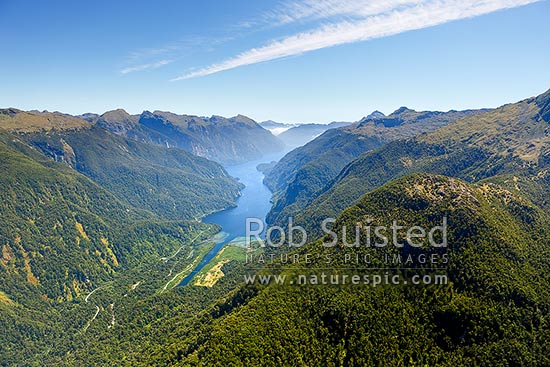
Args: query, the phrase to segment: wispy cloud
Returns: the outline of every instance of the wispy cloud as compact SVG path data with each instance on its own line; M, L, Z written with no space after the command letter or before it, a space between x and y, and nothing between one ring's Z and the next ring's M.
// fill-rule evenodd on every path
M383 13L397 8L401 6L420 4L424 0L388 0L384 1L362 0L304 0L300 1L294 0L285 1L280 7L266 13L266 20L275 22L276 25L281 25L301 21L324 19L339 17L360 18Z
M479 16L500 10L517 7L537 2L542 0L436 0L414 1L401 0L377 1L321 0L317 1L307 0L290 4L285 10L275 15L280 22L291 22L310 17L325 19L343 15L348 19L335 21L305 32L298 33L282 39L273 41L261 47L250 49L222 62L208 66L172 79L172 81L201 77L243 66L301 54L311 51L338 45L370 40L443 24L451 21Z
M169 64L173 62L173 60L161 60L156 62L138 65L130 67L125 68L120 71L121 74L126 74L134 72L147 70L150 69L155 69Z
M200 52L209 52L213 50L219 45L232 39L230 36L210 37L189 35L174 42L164 44L162 47L145 48L136 50L128 54L125 63L128 66L121 69L119 73L125 74L159 68L175 62L184 58L189 57L195 53Z

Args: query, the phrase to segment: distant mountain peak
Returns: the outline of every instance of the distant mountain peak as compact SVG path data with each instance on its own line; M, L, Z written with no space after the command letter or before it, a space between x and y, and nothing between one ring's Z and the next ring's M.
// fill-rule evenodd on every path
M372 120L377 120L386 118L386 115L381 112L377 110L376 110L369 114L368 116L364 117L360 120L359 121L359 126L362 126L369 123L370 122L375 122Z
M260 126L265 129L269 131L274 135L277 136L295 127L300 126L299 124L286 123L282 123L271 120L266 120L268 121L263 121L259 123Z
M77 116L74 116L83 119L89 122L93 123L100 117L99 115L95 113L88 112Z
M411 109L407 108L409 107L402 106L392 113L391 115L400 115L409 112L416 112L415 110Z
M110 111L104 112L107 113L112 113L114 112L119 113L128 114L126 110L122 108L118 108Z
M365 118L368 119L378 119L387 117L385 115L385 114L377 110L374 111Z
M99 117L101 118L108 119L112 119L114 118L118 119L125 118L131 118L131 116L128 112L121 108L113 110L104 113Z
M238 122L243 123L250 126L256 126L257 124L257 122L250 118L244 115L240 114L236 115L230 119Z
M139 116L137 115L132 116L128 112L121 108L110 111L107 111L97 118L96 123L97 125L106 129L114 133L119 135L123 135L129 130L136 126L138 122Z
M292 125L278 122L271 120L267 120L259 123L262 127L277 127L282 128L291 126Z

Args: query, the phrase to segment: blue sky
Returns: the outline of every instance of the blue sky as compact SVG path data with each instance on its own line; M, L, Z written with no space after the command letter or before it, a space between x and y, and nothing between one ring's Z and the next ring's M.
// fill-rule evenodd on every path
M232 116L241 113L260 121L268 119L285 122L308 122L355 121L376 109L388 114L402 105L419 110L440 110L493 107L541 93L550 88L550 33L548 29L550 1L520 0L369 0L274 0L98 1L48 1L0 0L0 40L2 47L0 62L0 107L58 110L69 113L101 112L120 107L134 114L147 110L168 110L177 113Z

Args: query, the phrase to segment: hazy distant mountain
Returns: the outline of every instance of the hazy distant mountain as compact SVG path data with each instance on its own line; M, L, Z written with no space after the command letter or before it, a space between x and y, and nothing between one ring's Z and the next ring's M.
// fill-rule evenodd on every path
M298 124L293 124L281 123L270 120L266 121L264 121L259 123L263 128L269 131L273 134L277 136L291 128L298 126Z
M261 124L259 125L267 129L271 128L275 128L288 127L296 126L295 124L291 124L276 122L272 120L269 120L258 123Z
M223 164L232 164L255 159L267 154L282 150L285 145L272 134L263 128L253 120L241 115L230 118L215 116L209 118L186 115L179 115L168 112L156 111L152 112L146 111L139 115L129 115L124 109L106 112L95 120L98 125L115 133L140 141L170 147L177 147L189 151L196 155L211 159Z
M293 148L299 147L304 145L318 136L327 130L345 126L350 124L350 122L333 122L329 124L315 124L317 123L302 124L292 127L279 134L278 136L288 147Z
M316 124L318 123L296 124L282 123L269 120L260 123L261 126L280 138L289 148L295 148L303 145L310 141L328 129L337 128L351 123L346 122L333 122L329 124Z

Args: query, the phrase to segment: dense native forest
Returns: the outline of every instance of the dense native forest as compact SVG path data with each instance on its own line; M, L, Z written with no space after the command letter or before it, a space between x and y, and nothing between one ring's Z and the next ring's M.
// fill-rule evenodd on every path
M195 220L198 216L233 205L242 185L237 182L218 164L175 148L163 148L120 137L80 119L58 114L39 114L5 109L0 117L2 128L0 134L2 221L0 232L2 255L0 289L2 313L2 363L6 365L40 364L50 351L55 354L67 351L63 344L80 333L91 316L80 305L90 291L114 282L128 281L130 272L139 280L137 271L170 272L169 261L158 266L160 259L182 248L187 256L192 250L196 255L183 259L191 263L204 254L208 244L198 245L210 238L218 229ZM49 348L51 342L58 347Z
M316 235L303 248L274 250L276 255L318 255L308 264L277 261L258 270L248 267L234 248L219 262L224 276L211 286L172 287L212 246L211 239L219 228L194 220L207 213L231 205L242 187L217 164L175 148L162 147L110 132L95 123L63 115L3 110L0 116L0 157L2 188L0 311L1 323L0 366L88 365L167 366L236 365L271 366L379 366L469 366L550 365L550 212L548 199L550 151L550 92L493 110L469 112L462 116L430 115L432 129L419 128L418 135L383 139L386 130L405 124L404 120L363 120L371 135L348 132L359 124L327 131L332 136L344 135L356 151L340 161L341 145L322 148L343 166L329 175L309 163L292 163L288 182L273 181L276 200L284 197L301 171L307 197L299 202L295 220ZM342 240L345 229L365 223L382 225L398 218L404 225L439 226L443 217L448 219L448 247L355 247L355 255L377 259L371 264L346 262L347 245L342 241L326 248L319 224L327 215L337 218L332 230ZM292 279L302 273L313 274L331 258L331 275L369 274L370 268L388 266L379 256L381 251L392 258L413 258L415 262L387 271L405 280L414 274L447 276L445 284L354 285L244 284L243 277L276 274ZM418 261L421 254L440 259L447 255L447 262ZM409 110L398 110L413 125L418 122ZM306 149L328 142L322 134ZM280 162L290 162L297 153L291 153Z

